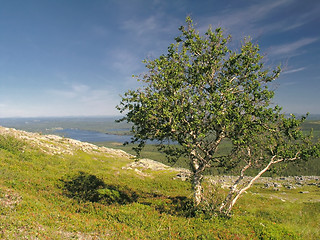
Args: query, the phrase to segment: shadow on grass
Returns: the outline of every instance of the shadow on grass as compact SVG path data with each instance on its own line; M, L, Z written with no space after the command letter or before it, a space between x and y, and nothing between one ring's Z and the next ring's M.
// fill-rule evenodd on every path
M60 186L62 189L65 196L76 199L81 202L87 202L85 201L94 202L98 202L104 204L115 204L113 203L124 204L131 203L136 201L138 197L134 191L119 186L113 185L109 185L105 184L103 180L94 175L90 174L81 171L76 174L71 176L70 175L66 176L60 180L61 184Z
M96 202L107 205L112 204L122 204L120 205L136 202L153 207L155 209L161 213L166 213L166 214L183 216L187 217L191 217L195 216L192 199L183 196L169 197L157 194L139 192L139 193L123 186L110 185L106 184L103 180L94 175L93 175L81 171L73 175L68 175L60 179L59 187L62 189L64 195L70 198L76 199L80 202Z
M160 195L155 195L151 196L147 194L139 198L139 203L150 206L154 208L161 213L164 213L177 216L192 217L196 216L195 211L192 199L182 196L168 197Z

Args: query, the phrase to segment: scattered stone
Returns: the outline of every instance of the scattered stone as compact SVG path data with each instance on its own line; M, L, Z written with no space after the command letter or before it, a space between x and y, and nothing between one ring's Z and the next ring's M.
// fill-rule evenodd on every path
M174 179L179 179L183 181L185 181L189 179L191 175L191 172L187 170L188 171L185 171L181 170L176 176Z
M274 187L277 188L282 187L282 185L278 183L274 183Z
M306 185L314 186L318 186L317 183L313 182L314 183L309 183Z
M136 172L136 169L139 169L140 172L142 172L142 170L146 170L148 169L154 171L160 171L165 170L172 171L176 171L178 172L174 178L175 179L179 179L183 181L185 181L189 179L191 175L191 173L189 170L182 168L175 168L168 166L164 164L150 159L144 159L146 158L142 159L141 159L138 161L133 162L122 168L123 169L132 170L133 168Z
M136 169L133 170L139 175L145 177L151 177L151 175L143 172L140 170L136 168Z
M264 184L265 188L267 188L271 187L271 184L270 183L266 183Z
M162 163L149 159L139 159L141 160L130 163L127 167L131 168L132 169L140 168L144 170L148 169L156 171L164 170L168 170L170 167Z
M309 193L309 191L300 191L299 193L305 194Z

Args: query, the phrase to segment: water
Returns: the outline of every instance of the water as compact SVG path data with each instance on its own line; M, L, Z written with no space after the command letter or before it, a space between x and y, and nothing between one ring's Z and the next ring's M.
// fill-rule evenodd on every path
M65 129L61 130L55 130L54 133L58 135L77 140L84 142L94 143L99 142L116 142L121 143L130 142L132 136L130 135L123 135L109 134L93 131L84 130L76 129ZM147 139L146 144L158 144L159 142L155 140L152 141ZM177 144L172 142L171 142L171 144Z
M131 136L127 135L122 135L108 134L99 132L91 131L76 129L64 129L62 130L57 130L53 133L59 134L57 135L62 135L67 138L70 138L84 142L88 142L92 143L97 142L116 142L123 143L127 141L130 142Z

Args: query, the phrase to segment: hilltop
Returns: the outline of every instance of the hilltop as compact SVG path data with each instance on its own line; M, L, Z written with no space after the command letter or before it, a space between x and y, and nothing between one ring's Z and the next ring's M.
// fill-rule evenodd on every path
M148 159L135 160L133 156L121 150L103 147L53 135L47 135L0 127L0 239L198 239L316 239L320 237L319 228L320 217L319 177L264 178L239 201L239 205L234 211L234 217L230 219L217 216L209 216L199 213L195 215L190 212L191 194L187 169L173 168L161 163ZM221 186L221 188L210 188L218 198L227 188L232 176L222 176L213 178L208 177L205 183L214 186Z

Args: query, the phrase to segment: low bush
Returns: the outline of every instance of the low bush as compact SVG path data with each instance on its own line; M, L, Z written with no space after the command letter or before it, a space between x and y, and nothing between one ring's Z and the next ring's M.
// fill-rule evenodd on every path
M62 184L61 188L62 188L65 195L76 200L81 201L99 202L105 204L111 204L116 203L123 204L132 202L137 199L137 194L134 192L127 189L120 189L120 187L112 185L108 185L101 179L94 175L80 171L74 175L69 175L59 180Z

